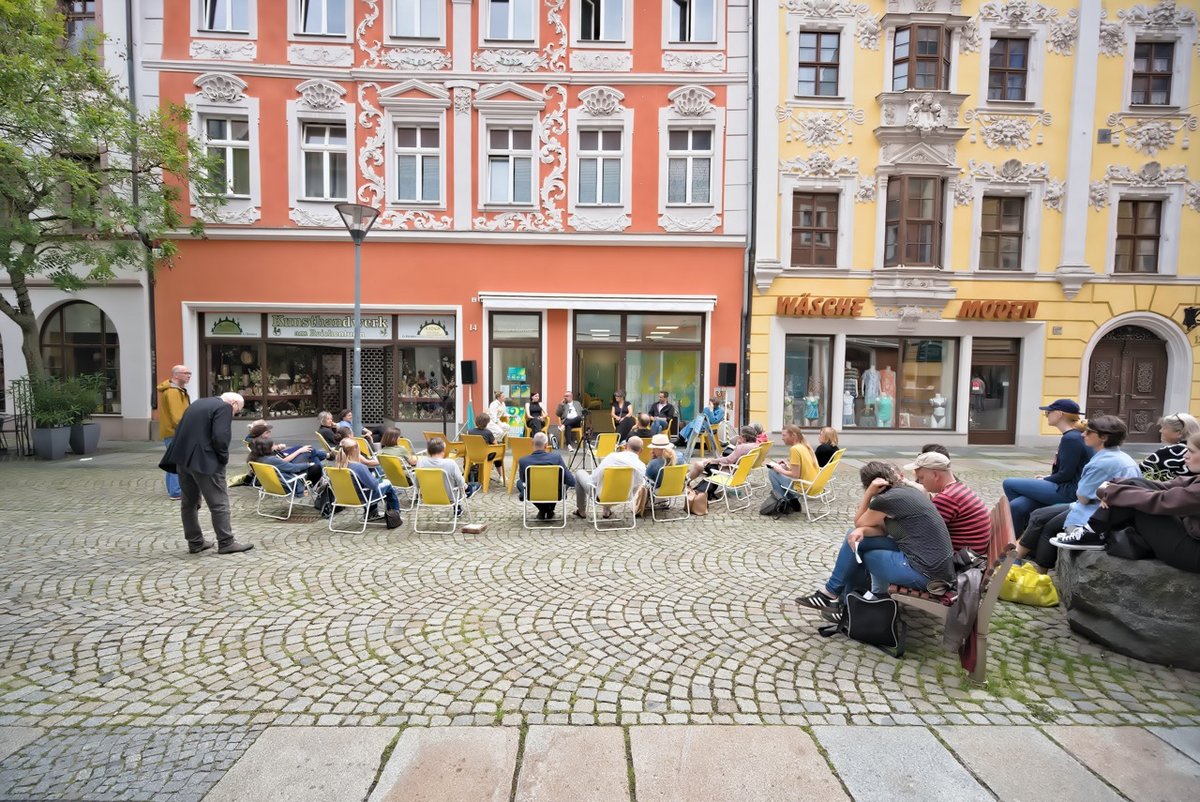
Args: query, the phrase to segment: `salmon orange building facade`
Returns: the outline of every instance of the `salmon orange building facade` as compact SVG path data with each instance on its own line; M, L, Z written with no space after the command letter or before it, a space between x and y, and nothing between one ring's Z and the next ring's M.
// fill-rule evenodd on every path
M194 395L236 390L247 397L246 416L278 419L277 428L308 432L315 412L348 406L354 250L333 205L345 201L374 205L381 215L362 247L364 417L371 423L394 419L408 435L462 421L469 401L480 412L499 390L519 406L537 391L551 411L569 388L605 421L612 392L624 388L636 409L647 408L660 390L668 390L684 416L695 413L715 388L719 363L739 362L749 204L748 5L734 0L504 0L500 3L435 0L191 0L142 4L144 93L191 108L193 132L223 164L227 201L202 240L181 239L177 264L158 273L155 289L157 363L195 365Z

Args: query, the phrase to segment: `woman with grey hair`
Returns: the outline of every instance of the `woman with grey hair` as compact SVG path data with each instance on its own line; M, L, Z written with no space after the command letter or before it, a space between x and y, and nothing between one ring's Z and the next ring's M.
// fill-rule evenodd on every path
M1146 477L1165 480L1179 476L1185 476L1191 473L1186 462L1188 438L1200 432L1200 421L1188 413L1177 413L1159 418L1160 437L1165 446L1157 450L1140 463L1140 469Z

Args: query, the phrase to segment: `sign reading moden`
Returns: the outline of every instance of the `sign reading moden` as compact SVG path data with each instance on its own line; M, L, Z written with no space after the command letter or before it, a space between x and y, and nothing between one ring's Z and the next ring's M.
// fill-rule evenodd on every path
M1039 302L1034 301L967 300L962 302L957 315L958 319L1008 320L1022 320L1031 319L1036 316Z
M782 296L777 299L777 315L784 316L827 317L860 317L866 299L862 297L830 296L813 295L806 293L799 296Z
M273 313L268 315L271 338L321 339L352 339L354 335L353 314L295 313ZM371 340L392 339L392 315L367 314L361 317L361 338Z

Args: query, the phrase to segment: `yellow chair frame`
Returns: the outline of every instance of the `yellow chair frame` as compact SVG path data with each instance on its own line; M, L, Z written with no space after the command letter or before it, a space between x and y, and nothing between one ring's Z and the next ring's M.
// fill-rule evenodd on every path
M323 450L330 454L335 452L335 447L328 442L319 431L314 432L314 433Z
M493 463L499 464L501 472L501 481L506 483L503 462L506 451L506 443L488 444L482 435L463 434L462 438L466 449L466 460L464 468L464 476L469 476L472 468L476 465L480 465L479 476L482 492L486 493L489 488L491 471Z
M523 457L533 453L533 444L532 437L525 437L511 436L506 438L505 445L510 456L511 464L507 477L506 486L508 494L512 493L517 477L519 460Z
M840 449L834 453L827 463L811 481L799 479L794 482L792 488L799 496L806 518L810 523L830 515L834 494L831 485L833 477L845 449ZM810 507L810 502L819 503L824 507L822 513L814 516Z
M563 419L557 418L555 425L559 428L560 436L562 439L558 446L561 448L567 448L566 437L566 428ZM581 425L570 429L577 433L576 442L578 444L582 443L585 431L584 425Z
M405 493L409 499L407 505L401 501L401 509L405 511L411 511L416 503L417 490L411 475L409 466L405 464L403 459L395 455L381 454L377 458L386 477L398 494Z
M524 480L525 486L522 514L523 525L526 529L565 528L567 519L565 473L560 465L533 465L526 468ZM563 506L561 518L555 517L548 521L537 521L541 526L531 525L528 515L531 505L535 510L538 503L544 504L553 503L556 507L560 502Z
M708 481L722 488L722 494L728 511L732 512L747 508L751 502L752 487L749 480L750 475L756 464L759 457L759 452L765 452L767 444L763 444L739 458L732 473L716 472L707 477ZM744 490L745 501L737 506L733 506L730 501L730 493L736 493L741 498Z
M594 448L594 452L597 464L610 454L615 452L617 449L619 434L615 432L599 433L596 438L596 443Z
M589 489L589 498L592 522L597 531L630 530L636 528L636 516L633 507L636 496L634 492L635 470L630 466L614 466L604 469L600 479L601 487L598 494L594 484ZM598 510L622 506L623 504L629 508L630 525L626 526L608 524L602 525Z
M772 444L769 440L756 446L759 450L750 475L747 479L747 484L752 492L760 486L770 489L770 483L766 466ZM760 481L755 482L755 476L761 476Z
M426 454L427 452L428 442L433 439L438 439L443 440L446 444L445 458L454 460L461 459L465 461L465 447L461 441L454 441L447 435L440 432L430 431L421 432L426 440Z
M438 468L416 468L414 472L418 493L412 517L414 532L425 534L453 534L457 528L459 520L469 518L469 500L465 495L449 488L449 480L445 472ZM421 529L420 512L422 508L434 510L449 510L452 514L448 529L438 528Z
M686 463L666 466L661 470L659 486L655 488L652 482L646 482L650 487L650 496L649 503L651 507L652 517L655 522L666 522L684 520L690 517L690 509L687 503L687 476L690 466ZM656 502L662 500L668 501L668 505L676 499L680 499L684 515L677 515L669 517L658 517Z
M370 518L370 512L374 505L383 501L384 497L382 491L377 495L372 495L363 488L354 473L349 468L327 467L325 471L334 495L334 505L329 517L329 528L331 532L359 534L365 532ZM361 527L357 529L339 529L334 526L335 519L340 512L339 508L360 510L362 515Z
M261 516L279 520L288 520L295 504L298 499L292 490L296 483L304 484L304 478L302 474L296 474L292 480L286 479L276 466L258 462L250 462L249 464L257 481L257 488L259 492L256 508L256 513ZM267 497L279 499L287 503L287 511L285 515L272 515L262 511L262 502Z

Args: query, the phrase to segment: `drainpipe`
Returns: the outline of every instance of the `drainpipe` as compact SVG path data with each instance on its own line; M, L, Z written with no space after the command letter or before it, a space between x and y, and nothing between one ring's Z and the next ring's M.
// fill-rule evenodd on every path
M756 254L755 241L757 210L757 194L754 190L757 179L758 150L757 145L758 113L758 99L756 91L758 76L758 47L756 31L756 15L757 3L749 2L747 6L750 47L750 72L748 86L748 102L750 118L748 129L749 171L746 187L749 215L744 262L744 279L741 322L740 387L740 425L748 424L749 420L749 349L751 305Z

